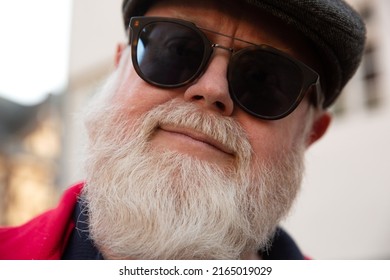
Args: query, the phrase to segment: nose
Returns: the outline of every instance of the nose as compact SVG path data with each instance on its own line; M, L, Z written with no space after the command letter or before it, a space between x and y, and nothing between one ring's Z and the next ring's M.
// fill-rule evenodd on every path
M186 89L184 96L185 100L191 102L197 102L198 104L206 109L214 111L226 116L229 116L233 113L234 105L229 93L229 87L227 79L227 71L230 53L222 50L218 51L216 50L212 56L206 69L202 76Z

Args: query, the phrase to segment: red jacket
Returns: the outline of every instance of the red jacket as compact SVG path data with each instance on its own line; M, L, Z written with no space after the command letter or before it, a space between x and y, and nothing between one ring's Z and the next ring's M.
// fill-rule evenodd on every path
M60 259L66 246L70 235L75 225L73 218L73 212L79 195L84 183L79 183L68 189L63 195L57 207L40 215L23 225L15 227L0 228L0 259L7 260L29 260L33 259L38 260L53 260Z

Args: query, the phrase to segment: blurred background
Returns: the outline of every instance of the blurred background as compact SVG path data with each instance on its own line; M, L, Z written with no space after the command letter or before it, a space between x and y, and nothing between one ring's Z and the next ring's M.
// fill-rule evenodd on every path
M82 153L83 131L78 115L85 103L114 67L114 57L117 43L127 42L121 16L121 0L100 1L98 5L92 0L75 1L67 0L24 0L14 1L0 0L0 215L0 225L17 225L50 208L55 206L62 192L72 184L84 179L80 169L80 157ZM348 0L365 18L368 30L368 39L362 64L353 80L347 85L341 98L332 108L334 120L328 134L308 151L306 173L301 192L291 214L283 224L307 255L316 259L390 259L390 61L390 37L387 29L390 24L390 0Z

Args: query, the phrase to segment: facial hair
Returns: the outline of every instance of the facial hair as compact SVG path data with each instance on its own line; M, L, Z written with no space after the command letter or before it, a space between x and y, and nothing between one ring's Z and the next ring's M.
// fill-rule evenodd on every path
M129 118L130 114L105 98L91 106L87 115L87 124L91 128L85 165L86 169L86 183L82 195L89 220L90 237L106 258L125 259L238 259L244 252L255 251L266 248L280 220L286 215L292 204L299 188L303 171L303 145L287 151L281 150L279 155L273 158L264 158L260 155L254 155L247 136L239 124L232 118L205 112L191 102L171 101L157 106L135 120ZM155 150L149 141L160 125L172 125L194 130L210 137L234 151L235 161L229 166L222 167L186 154L170 150Z

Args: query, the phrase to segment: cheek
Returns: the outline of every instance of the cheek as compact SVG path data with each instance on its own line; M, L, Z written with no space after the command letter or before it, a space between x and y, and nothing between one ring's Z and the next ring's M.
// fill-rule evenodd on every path
M127 114L131 118L136 118L152 109L156 106L164 103L178 96L175 90L164 89L153 86L147 83L140 78L133 69L130 64L129 70L125 71L119 78L121 82L113 98L113 103L117 105L121 111Z
M164 103L175 98L179 98L182 96L185 89L181 88L177 89L165 89L150 85L139 77L135 71L131 61L130 52L128 48L122 56L121 61L117 69L118 73L119 86L113 96L113 104L118 106L121 111L129 116L129 118L137 118L141 115L147 112L156 106Z
M259 158L264 158L271 159L277 157L289 150L294 149L303 143L303 126L300 118L296 115L292 115L291 116L277 121L264 121L250 116L244 113L238 114L237 119L246 132L253 149L254 154Z
M255 155L260 158L273 158L278 155L284 150L282 147L287 148L289 145L290 147L288 138L284 135L275 127L271 125L269 126L265 125L260 128L258 126L257 128L251 127L248 131L249 140L252 146Z

